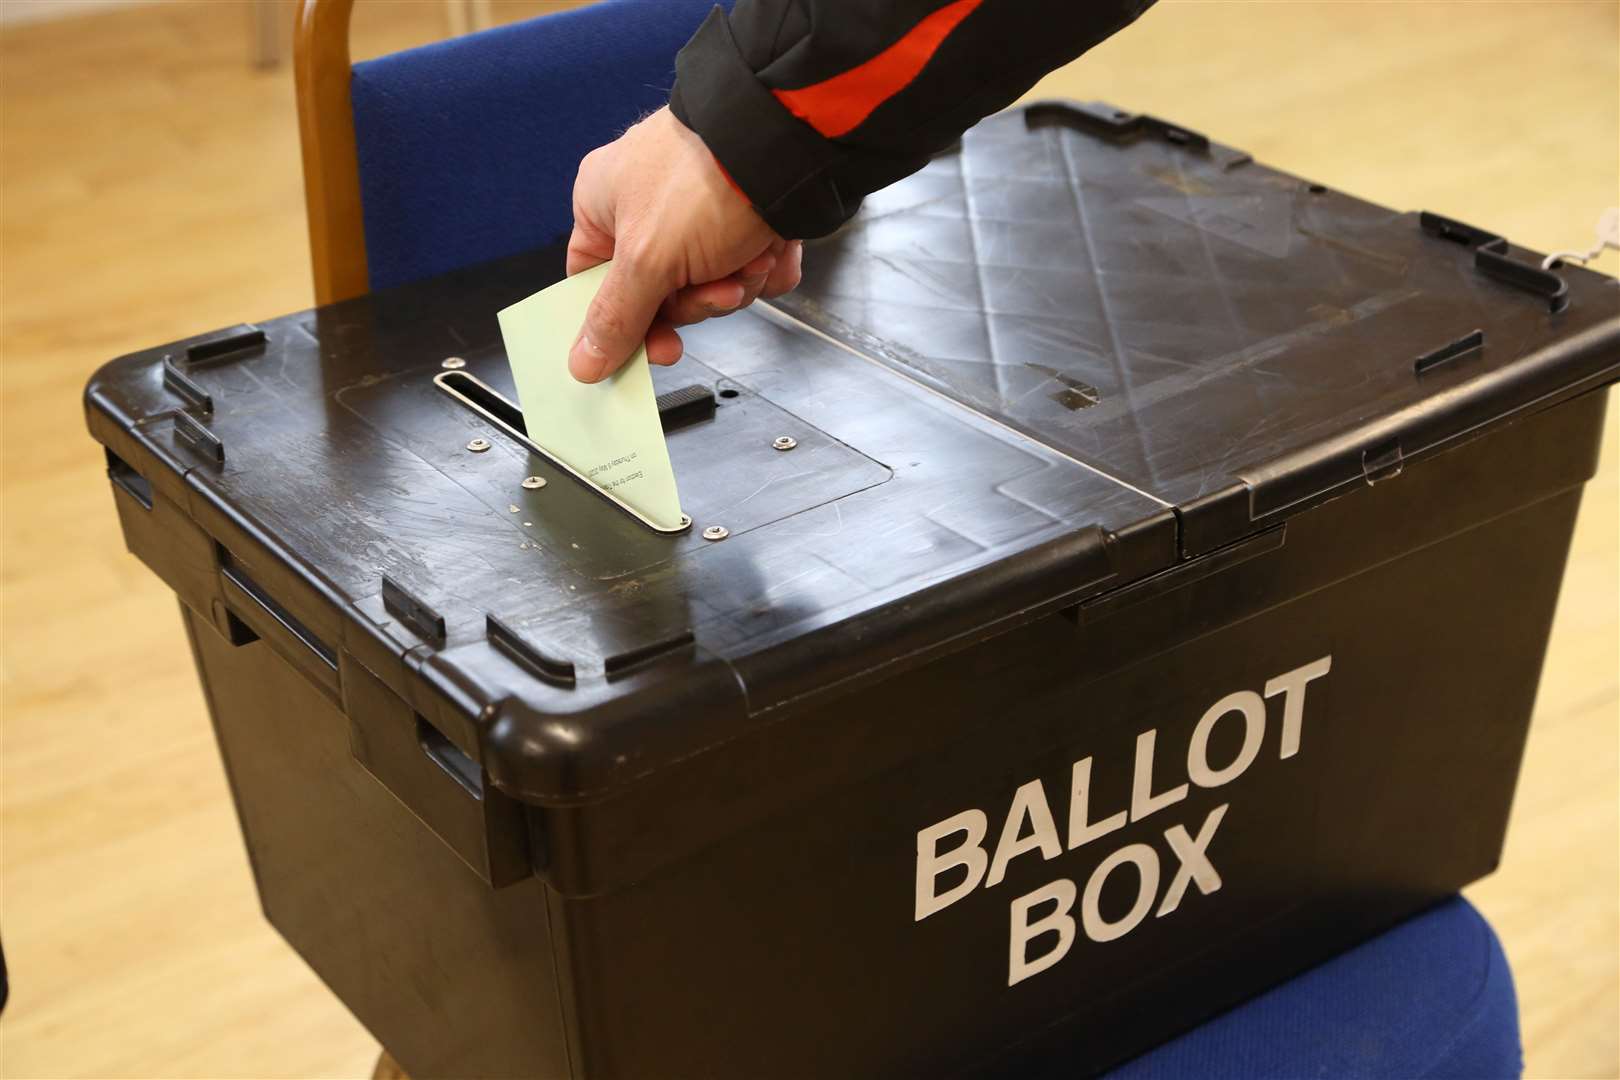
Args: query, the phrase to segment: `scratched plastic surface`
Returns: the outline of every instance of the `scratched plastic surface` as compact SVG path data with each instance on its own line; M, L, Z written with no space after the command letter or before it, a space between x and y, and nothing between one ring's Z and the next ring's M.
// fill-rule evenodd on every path
M245 568L274 569L265 591L442 726L480 724L484 766L508 792L539 801L607 790L733 737L764 714L1011 628L1227 543L1477 429L1616 377L1620 295L1605 277L1569 269L1567 308L1478 273L1470 247L1422 232L1414 215L1395 214L1152 128L1119 140L1011 114L990 120L918 175L872 198L847 230L807 250L805 286L777 312L760 309L686 330L688 361L654 375L661 391L699 382L717 391L715 418L673 431L668 441L693 531L655 535L433 385L447 355L499 390L511 389L494 312L561 276L561 254L545 251L264 324L265 345L191 360L184 341L110 363L86 392L94 435L199 525L199 554L168 574L185 600L206 607L220 547ZM1486 343L1418 374L1414 361L1479 328ZM192 421L219 439L222 461L177 438ZM382 595L385 576L427 615L407 618ZM572 682L530 677L571 664ZM730 530L720 543L701 538L710 524ZM491 619L511 636L497 649ZM164 379L166 355L184 379Z
M1612 280L1573 267L1559 270L1571 289L1568 309L1553 315L1539 298L1479 274L1467 247L1424 234L1414 213L1397 213L1273 170L1226 146L1202 148L1144 131L1116 140L1055 116L1014 112L986 120L922 172L872 196L846 229L806 250L804 285L781 305L796 317L968 404L1167 502L1181 504L1217 490L1287 452L1384 420L1511 365L1535 350L1616 318L1620 296ZM1484 330L1484 350L1417 378L1415 359L1475 330Z
M385 680L420 679L466 714L516 694L534 717L589 713L657 686L713 678L747 690L749 711L760 711L942 645L954 633L1044 604L1069 603L1174 560L1174 520L1161 504L800 329L748 312L694 338L683 365L654 373L660 392L698 381L717 391L715 418L672 431L668 443L694 529L675 537L651 532L435 386L445 356L463 356L467 372L510 394L510 381L493 313L560 275L558 252L521 257L435 282L263 323L268 345L233 358L189 367L187 376L213 398L206 424L225 448L217 466L175 441L169 419L186 403L162 382L162 357L185 357L187 342L138 353L108 366L89 388L93 428L157 488L174 487L224 547L259 542L358 625L357 640L379 640L398 669ZM692 709L679 723L625 724L625 776L734 734L737 708ZM544 659L573 665L576 682L566 689L529 679L487 643L492 617ZM383 601L385 576L445 622L444 642L432 643ZM607 669L645 652L658 662L610 680ZM731 530L724 542L704 541L701 530L716 523ZM781 434L798 441L787 453L770 445ZM478 436L494 444L483 454L465 449ZM538 491L520 486L532 474L550 481ZM320 620L278 595L308 625ZM602 749L605 774L620 755ZM606 743L612 722L592 729Z
M427 516L390 499L382 509L403 519L386 531L433 529L435 550L452 543L469 562L461 574L391 558L385 568L399 582L463 614L468 632L481 635L485 612L530 634L550 654L599 671L605 659L693 630L701 647L729 658L807 633L1014 552L1100 525L1114 529L1160 510L1155 503L962 409L943 408L878 369L812 337L750 314L727 323L723 347L712 352L696 342L679 369L654 371L660 392L697 380L718 391L715 420L670 432L669 447L693 530L671 538L647 530L504 435L486 454L467 454L461 447L489 426L432 385L433 365L402 377L358 382L336 392L334 403L366 428L415 451L409 467L436 474L405 481L413 489L452 487L464 510ZM505 356L495 346L461 351L469 370L509 395ZM316 488L355 468L352 448ZM718 545L700 536L709 524L724 525L731 535ZM533 473L551 481L540 491L523 491L517 481ZM380 569L361 558L352 565L357 582ZM784 453L770 445L779 434L793 436L798 446Z

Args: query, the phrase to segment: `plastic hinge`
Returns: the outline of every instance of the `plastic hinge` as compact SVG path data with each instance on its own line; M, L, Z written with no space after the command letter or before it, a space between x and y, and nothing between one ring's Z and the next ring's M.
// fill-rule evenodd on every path
M1391 439L1363 449L1361 457L1362 476L1369 486L1397 477L1402 473L1404 463L1401 444L1398 439Z
M1425 354L1414 360L1414 373L1421 375L1438 366L1461 357L1483 349L1485 342L1485 334L1481 328L1474 331Z
M604 673L609 680L618 678L643 665L670 654L691 647L696 639L690 628L663 640L607 657L604 661Z
M492 647L544 682L563 688L573 688L576 684L576 666L570 661L548 656L537 649L491 614L486 616L486 638Z
M188 447L216 467L222 466L225 459L224 447L221 439L194 417L184 412L173 413L174 435L176 442Z
M1144 601L1156 598L1183 586L1226 571L1235 565L1284 548L1287 524L1283 523L1155 572L1117 588L1102 593L1063 610L1060 614L1078 625L1089 625Z
M162 380L164 387L174 393L190 405L198 409L205 415L211 415L213 411L213 402L210 394L191 379L176 365L172 356L166 354L163 359Z
M1035 128L1051 124L1068 126L1117 141L1133 140L1144 135L1152 135L1196 153L1207 154L1210 150L1210 140L1202 134L1145 114L1134 114L1103 103L1042 102L1030 106L1024 110L1025 128Z
M388 576L383 575L381 594L385 610L397 617L419 636L436 646L442 647L446 640L446 625L443 617L402 588Z
M186 357L188 363L193 366L201 366L235 359L249 351L263 348L267 342L267 335L263 330L250 324L243 324L212 334L188 346Z
M1559 275L1535 265L1513 259L1510 254L1510 245L1505 238L1470 225L1424 210L1419 216L1420 227L1425 233L1473 248L1475 268L1486 276L1539 297L1547 303L1550 311L1557 314L1569 305L1568 284Z

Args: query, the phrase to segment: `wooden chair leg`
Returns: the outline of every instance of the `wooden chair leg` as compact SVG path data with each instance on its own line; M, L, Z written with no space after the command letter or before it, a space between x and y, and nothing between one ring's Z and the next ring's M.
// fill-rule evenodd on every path
M279 66L282 49L280 12L282 5L278 0L255 0L249 12L252 24L253 64L260 69L272 69Z
M464 0L445 0L445 7L447 23L448 35L452 37L464 35L472 29L470 22L470 9Z
M383 1051L380 1055L372 1076L374 1080L410 1080L408 1075L391 1056L387 1051Z

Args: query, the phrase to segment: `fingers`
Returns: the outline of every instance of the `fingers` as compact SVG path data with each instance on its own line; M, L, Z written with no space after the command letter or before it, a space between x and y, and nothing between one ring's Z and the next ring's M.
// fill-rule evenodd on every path
M798 280L798 247L781 240L732 183L701 138L663 108L581 159L573 191L574 228L568 243L567 270L572 275L607 262L609 267L568 355L570 372L583 382L597 382L619 369L644 340L652 362L671 363L681 355L681 343L674 327L743 308L763 294L778 295Z
M777 253L769 250L747 264L732 276L744 287L745 292L743 302L738 307L747 307L758 297L777 261Z
M802 275L802 259L803 243L796 240L788 242L769 274L760 295L770 300L785 294L798 286Z
M762 296L775 299L799 285L802 270L802 242L777 242L728 277L680 289L656 298L657 279L631 269L627 262L614 265L587 314L585 325L569 356L570 372L582 382L598 382L620 368L644 339L650 362L668 366L680 360L684 348L675 328L738 311ZM612 258L611 238L606 238L588 225L577 224L568 248L568 274L573 274Z
M744 285L735 279L730 277L678 290L666 300L660 314L674 326L687 325L736 311L744 303L746 292Z
M760 295L778 265L779 255L775 252L768 250L747 263L735 273L719 280L691 286L679 290L667 298L660 314L676 326L687 325L732 313L749 305Z
M568 243L566 257L566 275L571 276L611 259L614 253L614 237L593 224L577 210L575 221Z
M605 176L604 154L598 150L586 155L577 172L573 192L573 212L574 224L567 247L566 273L570 276L615 257L615 209L612 199L604 197L614 189Z
M596 296L588 308L584 325L569 354L569 370L576 379L589 383L600 381L621 367L643 342L669 289L669 283L655 274L647 272L638 261L622 258L613 261Z
M683 344L673 325L663 318L654 322L647 335L646 344L649 363L667 366L675 364L683 354Z
M566 276L572 276L606 261L611 257L611 244L605 254L597 254L597 246L592 244L585 231L577 224L568 243L566 258Z

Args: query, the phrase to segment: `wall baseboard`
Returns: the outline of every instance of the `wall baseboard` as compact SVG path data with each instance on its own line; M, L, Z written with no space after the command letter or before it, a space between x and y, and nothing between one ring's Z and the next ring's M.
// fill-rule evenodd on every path
M0 0L0 25L12 26L77 16L117 7L126 7L150 2L150 0Z

